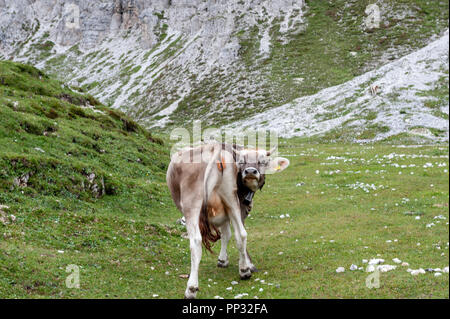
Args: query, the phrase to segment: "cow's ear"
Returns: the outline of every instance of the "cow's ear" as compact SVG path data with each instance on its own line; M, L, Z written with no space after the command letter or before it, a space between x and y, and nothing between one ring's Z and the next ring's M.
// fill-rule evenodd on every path
M269 168L269 172L272 173L277 173L282 171L288 167L290 163L288 159L280 157L276 157L270 161Z

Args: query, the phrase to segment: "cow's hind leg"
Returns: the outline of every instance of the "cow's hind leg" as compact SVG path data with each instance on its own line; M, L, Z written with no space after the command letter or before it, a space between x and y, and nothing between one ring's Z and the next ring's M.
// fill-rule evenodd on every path
M217 266L221 268L226 268L229 264L229 262L227 252L227 246L229 241L231 237L231 233L230 224L231 223L227 222L225 224L220 227L221 237L221 248L220 253L218 258L218 262Z
M259 271L253 263L250 256L248 252L248 250L245 252L247 253L247 257L250 262L250 270L252 273L257 272Z
M202 239L198 223L198 218L190 218L192 219L187 221L186 226L190 242L191 260L191 269L190 274L185 293L185 298L191 299L195 298L198 290L199 290L198 283L198 274L199 266L202 255ZM198 213L196 214L192 212L194 216L198 216Z

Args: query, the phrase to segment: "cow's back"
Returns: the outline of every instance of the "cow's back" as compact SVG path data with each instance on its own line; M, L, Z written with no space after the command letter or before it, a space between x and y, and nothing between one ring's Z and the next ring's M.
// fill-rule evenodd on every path
M166 175L166 180L173 199L178 209L182 212L182 202L193 200L193 197L202 198L204 189L204 184L203 186L205 172L209 158L208 154L212 154L212 147L209 145L203 145L195 148L191 148L179 151L172 156Z

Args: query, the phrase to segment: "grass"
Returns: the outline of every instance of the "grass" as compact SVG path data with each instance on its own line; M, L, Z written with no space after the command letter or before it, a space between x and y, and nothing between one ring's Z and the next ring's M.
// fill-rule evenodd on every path
M120 112L97 104L93 109L83 107L88 101L87 96L74 92L30 66L0 61L0 206L0 227L0 298L154 298L182 298L186 282L180 275L189 273L190 263L189 243L183 236L185 229L175 222L180 216L170 197L164 179L169 157L170 144L154 136ZM200 298L211 298L217 295L228 298L244 292L260 298L448 298L449 280L448 273L436 278L431 272L413 277L403 266L381 275L379 289L369 289L365 287L366 271L349 271L350 264L364 266L362 259L382 258L390 265L394 257L409 263L411 269L448 267L448 181L448 145L409 147L379 144L362 145L313 143L303 139L280 140L280 154L290 159L292 165L284 172L268 177L263 191L256 194L252 213L246 222L249 238L248 248L254 263L261 270L248 281L240 281L238 275L238 256L233 239L229 246L230 267L219 270L216 265L220 244L214 245L215 256L204 252L200 268ZM66 288L67 265L77 265L80 269L80 289ZM354 188L358 183L373 184L377 190ZM240 282L231 291L225 290L235 280ZM340 266L347 268L344 273L335 273ZM441 214L446 220L434 219Z
M448 267L448 226L444 221L428 229L425 225L435 221L434 216L443 215L448 219L448 173L443 174L443 167L422 168L426 162L448 163L448 148L427 147L402 149L395 146L309 145L290 140L281 148L281 153L291 158L291 165L285 173L269 177L265 189L256 196L254 209L246 224L249 234L249 248L254 262L261 270L249 281L240 281L230 292L225 289L234 280L238 280L237 264L238 256L233 242L230 246L230 268L220 270L215 266L219 245L214 248L216 255L204 253L200 269L200 298L211 298L216 295L231 299L238 293L247 292L252 299L255 295L261 298L448 298L448 274L436 278L430 273L412 277L403 266L381 275L380 289L369 289L364 285L368 272L347 270L352 263L363 267L362 259L384 258L387 264L394 264L390 259L398 258L409 263L412 269ZM185 230L173 223L180 215L168 198L152 208L132 198L134 209L124 211L122 199L109 195L94 203L80 205L76 200L42 196L32 199L15 194L24 201L20 204L2 201L12 207L7 212L17 215L17 221L3 229L8 235L2 242L2 275L1 279L2 297L150 298L156 293L162 298L181 298L187 281L178 277L189 272L190 262L188 242L180 236ZM69 289L65 287L65 267L71 263L81 267L81 289ZM368 193L347 187L358 182L387 186ZM382 157L391 153L425 156L417 159L397 158L391 161ZM416 168L398 169L389 162L404 165L416 164ZM328 156L342 156L353 161L328 160ZM338 274L334 269L344 265L346 272ZM342 172L331 175L325 172L338 169ZM29 201L40 207L23 207ZM165 186L161 183L158 190L166 194ZM290 218L280 219L280 214L289 214ZM255 278L264 279L266 283L254 282ZM130 195L138 197L142 196L139 191ZM301 180L305 185L297 187ZM415 220L417 214L421 219Z

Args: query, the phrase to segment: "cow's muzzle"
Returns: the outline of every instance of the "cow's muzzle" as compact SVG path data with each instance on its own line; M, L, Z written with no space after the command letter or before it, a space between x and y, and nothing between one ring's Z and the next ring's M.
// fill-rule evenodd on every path
M248 169L247 167L244 171L244 175L255 175L259 174L258 170L256 168L250 167Z
M252 167L248 167L243 170L242 174L243 184L255 193L259 186L260 175L261 176L259 172L256 168Z

